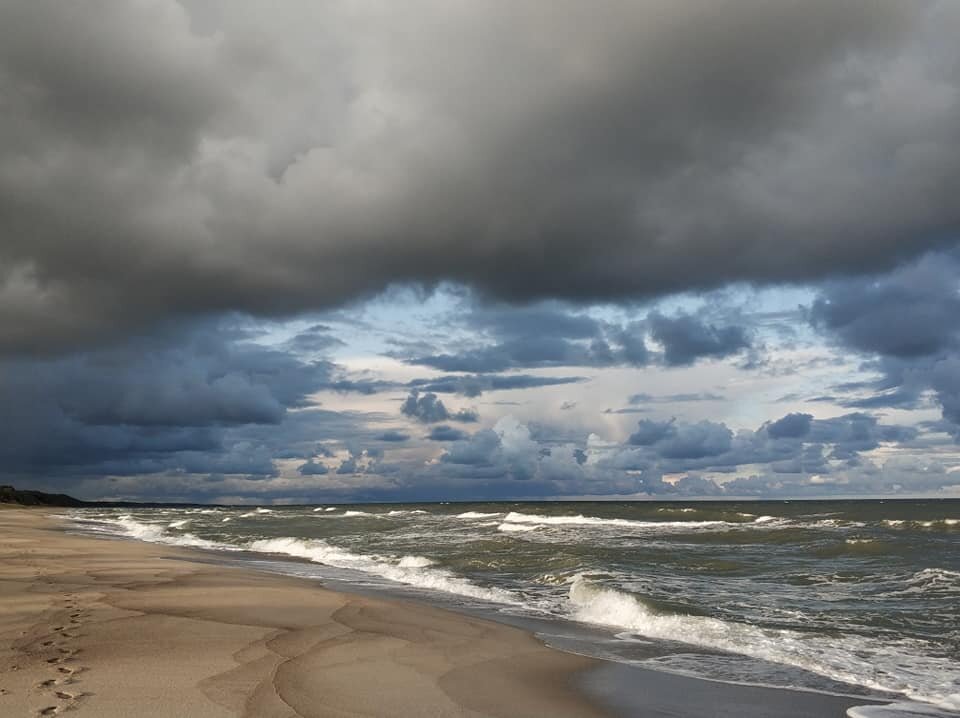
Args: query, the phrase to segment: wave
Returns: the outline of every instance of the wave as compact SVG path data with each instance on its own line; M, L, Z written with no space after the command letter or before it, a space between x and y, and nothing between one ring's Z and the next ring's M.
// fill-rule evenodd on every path
M357 570L416 587L439 591L497 603L516 604L520 603L511 593L503 589L480 586L446 569L434 566L429 558L418 556L388 557L357 554L335 546L319 539L306 540L291 537L258 540L250 543L246 548L256 552L288 555L339 568Z
M942 519L918 520L888 519L881 520L883 524L892 528L910 528L933 529L940 529L953 530L960 529L960 519L952 518L944 518Z
M857 706L849 708L846 713L848 718L949 718L957 715L953 713L946 713L932 706L910 702L896 702L884 705Z
M925 593L936 595L960 595L960 572L934 567L930 567L916 572L906 581L911 587Z
M569 601L573 617L580 621L622 629L647 637L696 645L796 667L834 679L933 703L950 710L960 709L960 693L956 692L957 686L937 677L951 675L955 668L951 660L919 654L908 641L893 641L880 645L858 636L848 636L841 640L780 629L759 628L750 624L725 621L710 617L658 612L635 595L592 582L580 573L573 577L569 590Z
M235 550L235 547L201 538L189 533L180 534L175 536L165 533L165 527L158 524L150 524L141 522L128 515L123 515L113 519L102 519L103 523L117 528L122 535L148 542L179 546L210 549L216 549Z
M545 526L556 525L603 526L640 528L647 529L680 528L696 528L714 526L735 526L740 525L718 520L694 521L642 521L614 518L603 518L580 515L570 516L549 516L511 512L502 520L507 524L533 524Z
M255 517L264 513L270 513L268 512L264 512L257 510L259 511L251 511L240 514L239 518L248 518Z
M500 523L497 527L500 532L528 532L536 530L539 526L535 525L527 525L508 523Z
M467 519L481 519L501 516L500 512L485 513L483 512L468 511L455 516L456 518Z
M184 520L179 520L171 522L168 525L169 528L181 528L186 525L190 523L190 519L182 519Z

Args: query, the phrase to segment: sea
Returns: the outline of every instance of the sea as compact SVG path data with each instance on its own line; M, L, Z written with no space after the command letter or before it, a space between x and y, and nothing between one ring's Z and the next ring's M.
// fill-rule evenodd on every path
M314 578L335 589L404 596L530 628L551 646L604 659L723 682L793 688L898 701L895 707L876 713L857 708L851 715L960 716L960 500L806 501L736 502L524 502L232 507L90 508L72 510L69 515L77 530L203 550L204 559L246 564L265 570Z

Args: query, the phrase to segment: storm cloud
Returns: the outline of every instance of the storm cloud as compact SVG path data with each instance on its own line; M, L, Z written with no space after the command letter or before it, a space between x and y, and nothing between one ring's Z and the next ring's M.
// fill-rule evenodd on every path
M663 495L744 495L956 491L960 411L960 210L960 4L947 0L724 0L450 2L157 0L66 3L53 0L0 2L0 478L45 487L77 486L83 496L251 499Z
M48 0L13 0L0 10L0 350L9 353L47 353L82 346L163 320L233 310L269 317L337 305L399 283L461 282L512 302L554 296L580 301L648 297L742 280L763 283L876 271L955 236L960 214L953 189L960 181L959 8L956 3L879 0L700 3L666 0L582 2L289 4L202 1L103 2L96 7Z

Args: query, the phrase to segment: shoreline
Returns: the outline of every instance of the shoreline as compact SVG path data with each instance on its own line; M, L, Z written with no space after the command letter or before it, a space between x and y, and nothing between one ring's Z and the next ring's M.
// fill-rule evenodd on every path
M197 551L135 541L108 540L66 533L51 509L0 509L0 713L7 715L56 715L66 711L99 716L448 716L717 716L823 718L846 715L846 708L878 702L816 693L725 684L603 661L551 648L521 628L416 602L331 591L314 580L197 561Z

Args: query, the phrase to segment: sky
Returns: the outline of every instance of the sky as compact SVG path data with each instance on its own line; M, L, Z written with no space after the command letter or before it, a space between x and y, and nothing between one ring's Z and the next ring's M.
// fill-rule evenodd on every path
M639 0L391 1L12 0L0 4L0 482L94 499L258 503L520 499L642 499L960 496L960 4L951 0Z

